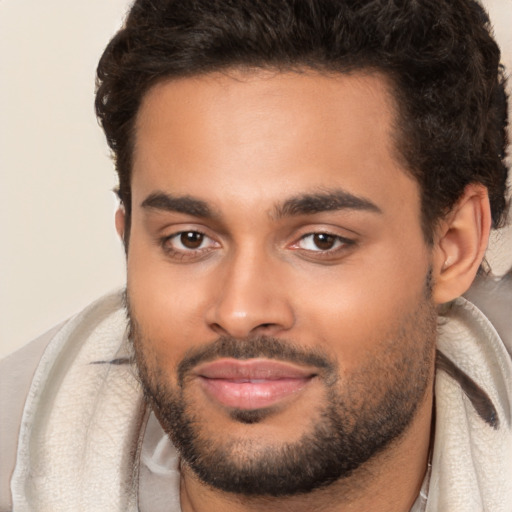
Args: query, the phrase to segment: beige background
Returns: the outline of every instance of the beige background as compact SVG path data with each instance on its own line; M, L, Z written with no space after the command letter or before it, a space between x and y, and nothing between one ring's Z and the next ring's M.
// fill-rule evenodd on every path
M103 135L95 120L93 110L95 66L104 46L120 24L130 2L122 0L0 0L0 334L0 358L72 314L100 295L124 283L124 256L113 227L113 215L116 204L111 190L117 183ZM512 70L512 0L488 0L486 4L494 21L496 33ZM509 256L512 252L512 233L508 233L495 252ZM497 266L504 269L506 261Z

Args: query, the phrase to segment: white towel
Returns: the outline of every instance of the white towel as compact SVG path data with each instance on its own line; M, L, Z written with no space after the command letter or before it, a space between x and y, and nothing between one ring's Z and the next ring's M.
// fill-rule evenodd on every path
M37 369L25 408L20 433L17 460L11 486L14 511L69 512L89 511L102 512L128 512L137 510L138 459L146 413L141 391L131 364L105 364L100 362L132 356L125 337L126 319L119 293L96 302L66 324L49 344Z
M492 428L480 418L471 402L456 381L441 371L437 372L435 385L436 407L436 427L431 479L426 512L512 512L512 438L511 421L512 399L512 362L500 338L486 317L471 303L461 298L454 303L441 327L438 348L487 393L498 413L499 429Z

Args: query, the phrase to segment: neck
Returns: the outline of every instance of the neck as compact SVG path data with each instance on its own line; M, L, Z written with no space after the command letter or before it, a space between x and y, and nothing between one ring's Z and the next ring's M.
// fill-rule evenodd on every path
M181 506L183 512L254 512L264 510L271 512L304 512L314 510L318 512L347 512L364 510L368 512L409 512L419 493L427 469L430 446L433 400L432 387L428 392L420 405L412 422L400 438L395 441L384 451L374 457L347 477L325 487L306 494L288 497L249 497L226 493L210 487L201 482L185 464L182 468L181 487Z

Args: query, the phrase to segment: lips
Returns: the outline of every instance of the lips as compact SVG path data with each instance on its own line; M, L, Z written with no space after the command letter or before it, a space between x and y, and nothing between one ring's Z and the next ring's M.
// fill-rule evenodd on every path
M243 361L232 359L223 359L202 364L196 368L195 372L205 393L213 400L227 407L248 410L254 410L272 406L302 390L311 380L315 376L315 372L311 369L284 362L258 359Z

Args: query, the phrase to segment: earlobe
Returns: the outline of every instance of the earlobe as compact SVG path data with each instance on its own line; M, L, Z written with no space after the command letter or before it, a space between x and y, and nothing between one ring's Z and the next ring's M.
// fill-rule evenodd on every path
M125 211L123 206L121 205L117 210L115 214L115 224L116 230L122 241L124 242L125 226Z
M433 266L434 278L433 299L435 303L440 304L448 302L458 297L467 291L472 283L485 254L491 225L491 216L487 190L483 185L475 184L470 184L465 189L464 193L453 209L440 223L436 235Z

